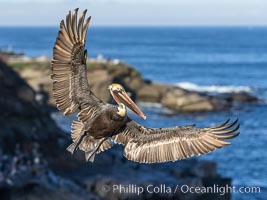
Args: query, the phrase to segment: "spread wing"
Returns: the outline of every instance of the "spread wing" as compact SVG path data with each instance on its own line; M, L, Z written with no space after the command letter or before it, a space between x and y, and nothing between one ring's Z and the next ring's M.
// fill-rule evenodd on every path
M150 163L161 162L174 161L208 153L231 143L223 141L223 140L236 137L240 133L233 133L239 129L239 125L235 126L239 120L229 123L229 119L220 125L208 128L195 128L195 125L189 126L179 126L167 128L147 128L138 124L131 120L128 121L123 129L116 135L112 139L116 142L125 145L124 156L130 160L142 163Z
M85 45L86 35L89 24L91 17L88 17L84 23L86 12L85 10L79 20L78 25L77 24L77 15L78 9L75 9L73 13L69 12L66 18L66 26L63 19L60 24L60 29L54 46L53 53L53 57L51 69L52 73L51 77L53 81L53 95L55 99L57 106L59 110L63 110L65 115L81 110L87 109L86 113L89 111L88 108L96 108L100 104L104 104L101 100L96 97L90 89L87 79L86 62L87 57L87 53L85 49Z

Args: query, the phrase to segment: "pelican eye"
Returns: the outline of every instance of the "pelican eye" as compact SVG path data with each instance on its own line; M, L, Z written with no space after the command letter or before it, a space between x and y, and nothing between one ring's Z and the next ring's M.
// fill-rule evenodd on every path
M125 91L121 88L116 88L115 91L118 92L122 92Z

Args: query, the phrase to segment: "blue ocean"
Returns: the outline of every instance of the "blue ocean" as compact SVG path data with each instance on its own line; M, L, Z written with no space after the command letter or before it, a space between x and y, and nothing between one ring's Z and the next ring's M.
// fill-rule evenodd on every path
M234 140L232 145L209 154L198 158L216 161L218 165L218 171L223 177L232 177L232 185L237 187L250 186L258 186L262 189L260 194L247 194L243 193L233 194L233 200L246 200L267 199L267 97L267 27L134 27L91 27L87 36L87 47L90 57L95 57L101 54L106 58L119 59L135 67L145 79L180 86L189 90L208 92L214 94L228 92L247 92L260 98L262 101L258 103L237 105L229 111L222 112L166 115L166 109L157 104L140 103L148 118L144 123L132 114L132 118L147 126L156 127L164 127L176 125L186 125L195 123L199 127L210 126L221 122L228 118L234 119L239 118L241 126L240 131L240 136ZM7 50L12 50L18 53L23 52L29 57L35 57L43 55L51 56L53 46L58 29L57 27L0 27L0 49ZM69 130L71 118L57 118L57 120L64 129Z

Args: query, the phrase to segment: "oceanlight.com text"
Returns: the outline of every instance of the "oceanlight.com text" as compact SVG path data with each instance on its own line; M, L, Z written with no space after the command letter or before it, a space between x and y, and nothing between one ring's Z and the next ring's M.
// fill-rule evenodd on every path
M196 185L195 187L184 184L185 185L168 186L164 184L158 185L156 185L150 184L146 186L143 186L132 184L125 185L121 184L114 185L116 184L112 185L104 185L102 186L102 190L103 192L107 192L125 194L133 194L140 195L143 193L151 193L155 194L159 193L164 194L181 193L186 194L186 193L207 194L215 194L224 195L230 193L259 193L261 192L261 188L257 186L243 186L239 187L227 185L223 186L215 185L207 187L201 186L197 187Z

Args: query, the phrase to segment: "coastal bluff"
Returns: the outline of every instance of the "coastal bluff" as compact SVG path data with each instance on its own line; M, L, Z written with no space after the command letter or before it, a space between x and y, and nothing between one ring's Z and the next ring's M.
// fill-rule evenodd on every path
M134 163L125 159L122 155L121 146L118 146L98 155L94 164L85 162L84 155L80 152L71 156L65 149L70 143L70 136L56 126L55 122L51 119L49 109L45 108L49 105L36 101L37 94L27 82L22 79L10 66L0 61L0 107L1 111L0 120L0 199L11 200L59 200L57 199L70 200L74 199L81 200L88 200L145 199L170 199L185 200L190 199L194 200L213 199L230 200L230 194L226 193L223 195L219 193L191 193L187 191L187 187L197 187L201 188L214 187L225 187L231 184L231 179L222 177L216 172L217 166L214 162L189 159L173 163L155 164L150 165ZM144 188L144 191L138 195L132 189L126 190L129 192L121 192L112 189L118 185L125 187L130 186L131 188L140 187ZM158 192L151 192L151 189L165 187L173 188L170 193L163 189ZM149 185L152 185L148 191ZM178 188L175 193L176 186ZM181 187L185 187L183 191Z
M115 64L106 62L106 63L89 62L87 65L88 73L87 75L90 86L95 94L104 101L108 102L112 102L112 98L107 89L110 84L114 83L118 83L124 86L125 90L130 93L131 97L136 101L142 102L159 103L163 106L173 111L186 112L199 112L228 110L235 102L255 102L259 100L247 93L229 93L218 96L209 94L190 91L184 89L176 86L159 83L154 82L150 80L144 80L141 74L134 68L124 63L120 62ZM50 78L50 62L13 62L15 63L10 63L18 72L36 91L40 90L40 84L49 95L49 101L50 105L55 105L52 95L52 82Z

